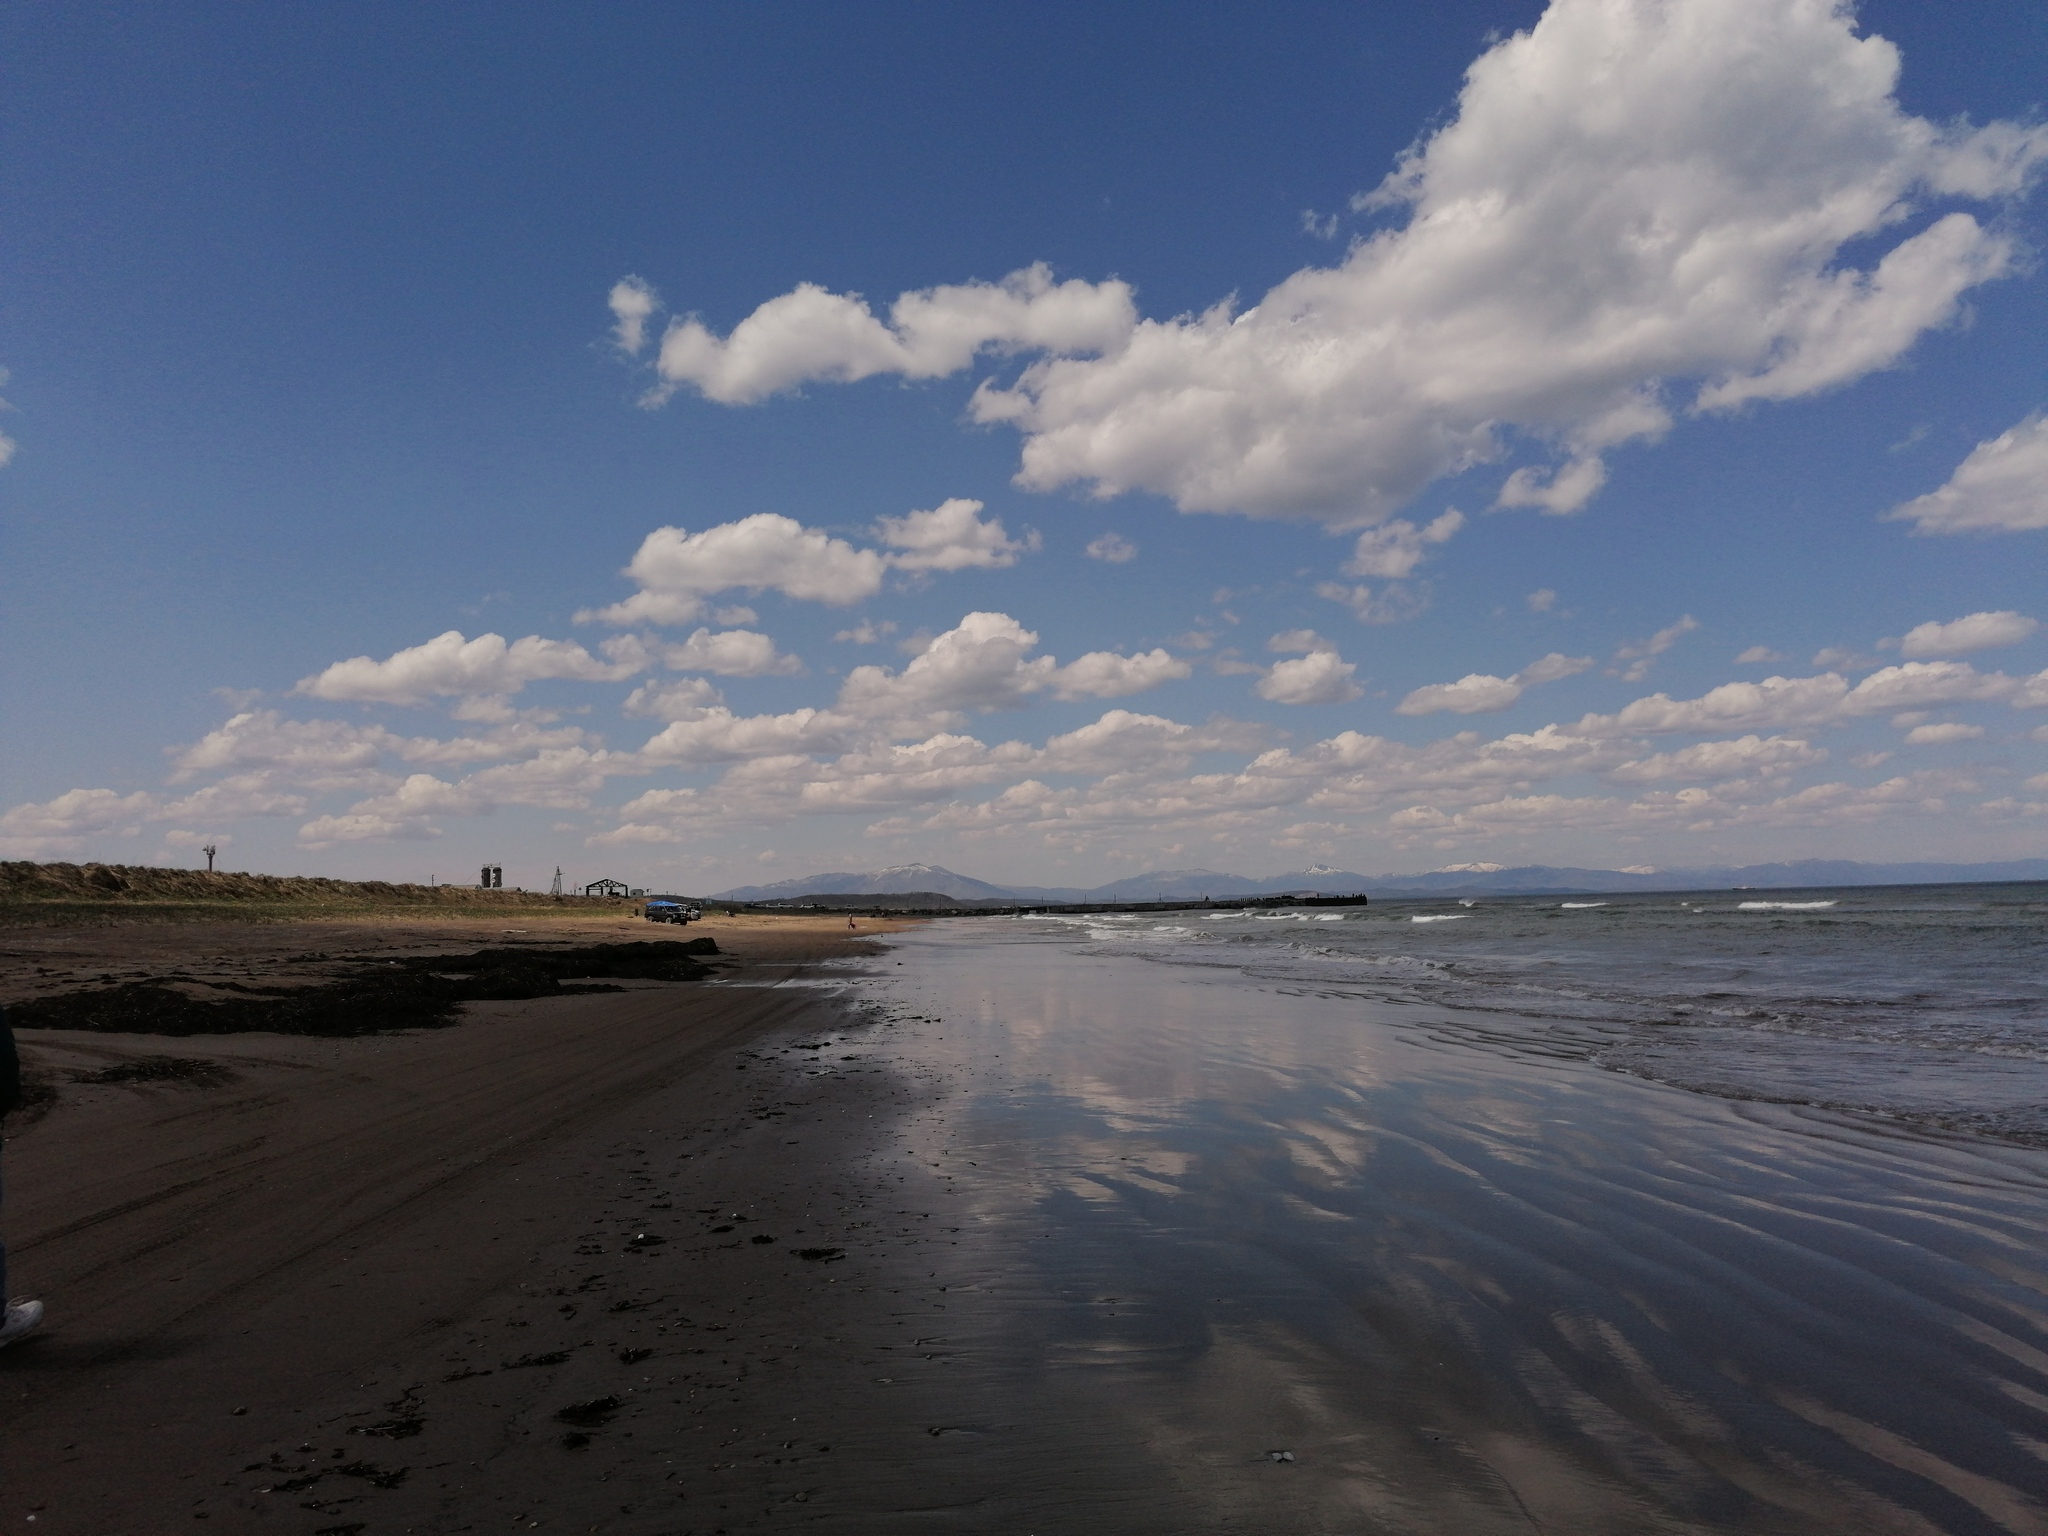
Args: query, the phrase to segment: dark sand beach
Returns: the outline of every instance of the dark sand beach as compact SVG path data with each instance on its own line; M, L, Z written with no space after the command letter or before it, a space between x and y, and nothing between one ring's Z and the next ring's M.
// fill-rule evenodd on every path
M616 1513L589 1456L567 1459L555 1413L570 1402L633 1395L676 1373L683 1313L728 1319L742 1296L753 1329L804 1330L814 1292L836 1281L848 1262L796 1258L805 1238L784 1199L830 1169L841 1120L893 1100L880 1082L836 1077L793 1109L779 1077L768 1105L762 1046L839 1038L840 1010L806 980L867 944L829 921L721 919L713 927L735 985L633 983L612 994L472 1005L456 1027L340 1040L254 1034L180 1037L22 1030L30 1070L61 1085L55 1105L8 1123L6 1217L16 1289L50 1298L47 1334L0 1357L0 1530L106 1532L178 1529L346 1530L377 1504L375 1529L458 1530L474 1515L502 1525L506 1498L599 1516ZM500 924L366 922L12 931L18 998L73 976L255 973L307 979L339 959L469 951L484 943L588 944L592 926L522 918L512 935ZM780 1403L725 1402L712 1446L755 1442L785 1421ZM505 1470L539 1448L549 1453L529 1491ZM701 937L640 924L602 938ZM639 1346L655 1355L623 1365L617 1355Z
M852 940L836 922L717 919L703 926L734 963L707 982L624 982L622 992L467 1005L454 1027L356 1039L24 1033L31 1063L68 1081L55 1108L9 1130L7 1218L19 1283L52 1303L49 1336L0 1356L0 1531L544 1531L673 1533L805 1528L854 1532L2041 1532L2048 1470L2048 1153L1813 1107L1732 1101L1602 1069L1488 1017L1089 950L1055 929L977 919ZM343 951L300 930L201 935L133 967ZM470 948L502 933L355 924L356 948ZM82 1084L76 1076L148 1055L214 1063L182 1078ZM45 970L89 938L50 935ZM589 925L535 942L592 943Z

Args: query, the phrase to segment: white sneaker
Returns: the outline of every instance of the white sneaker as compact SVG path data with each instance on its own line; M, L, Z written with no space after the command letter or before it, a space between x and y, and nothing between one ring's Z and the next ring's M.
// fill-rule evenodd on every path
M40 1301L31 1300L7 1305L0 1319L0 1348L13 1343L35 1332L41 1325L44 1315L44 1306Z

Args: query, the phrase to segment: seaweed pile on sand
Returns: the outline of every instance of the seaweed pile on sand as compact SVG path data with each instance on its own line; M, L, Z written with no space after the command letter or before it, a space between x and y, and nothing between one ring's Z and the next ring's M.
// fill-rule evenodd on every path
M209 999L155 981L135 982L21 1002L8 1009L13 1027L175 1035L259 1032L338 1037L392 1030L443 1027L458 1021L460 1004L471 1001L520 1000L620 989L590 978L692 981L709 973L698 957L719 953L714 939L703 937L685 942L628 942L554 950L488 948L469 954L359 963L351 975L324 984L274 989L262 995Z

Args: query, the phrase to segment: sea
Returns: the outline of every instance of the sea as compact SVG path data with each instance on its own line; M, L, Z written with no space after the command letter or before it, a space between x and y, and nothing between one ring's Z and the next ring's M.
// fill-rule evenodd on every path
M1160 1532L1641 1533L2048 1533L2048 884L1406 900L1333 908L946 918L893 934L845 980L850 1027L794 1071L888 1082L903 1108L869 1119L864 1164L901 1231L929 1230L916 1270L882 1292L903 1316L943 1318L921 1357L882 1370L901 1423L974 1428L979 1482L931 1492L976 1530Z
M1173 966L1221 967L1287 991L1447 1008L1437 1033L1518 1053L1536 1051L1585 1059L1604 1068L1723 1097L1861 1111L2032 1144L2048 1146L2048 882L1783 890L1376 900L1365 908L1051 916L1018 920L1060 928L1091 950Z

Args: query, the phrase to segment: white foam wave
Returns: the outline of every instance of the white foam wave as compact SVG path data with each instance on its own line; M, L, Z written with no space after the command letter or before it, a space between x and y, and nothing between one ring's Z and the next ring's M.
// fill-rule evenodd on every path
M1737 904L1737 911L1803 911L1828 909L1838 904L1834 899L1804 902L1766 901L1745 901Z
M1577 910L1604 907L1610 903L1603 902L1564 902L1560 904L1562 909Z
M1414 915L1408 920L1412 923L1432 923L1464 920L1466 914L1440 914L1436 915Z

